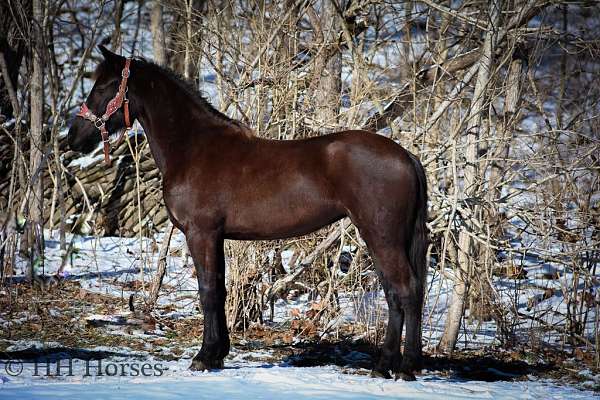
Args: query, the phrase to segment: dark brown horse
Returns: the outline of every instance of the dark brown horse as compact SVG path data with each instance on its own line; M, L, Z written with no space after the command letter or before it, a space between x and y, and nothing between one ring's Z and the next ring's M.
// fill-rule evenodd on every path
M199 370L221 368L230 346L224 308L226 295L223 246L225 239L249 240L286 238L307 234L346 216L358 227L377 268L389 307L389 321L381 358L374 367L375 375L389 377L391 370L404 379L414 379L413 373L420 369L422 356L421 333L421 318L426 267L427 234L426 230L427 204L426 182L422 165L413 155L388 138L365 131L344 131L308 139L288 141L266 140L255 136L249 128L218 112L191 87L167 70L144 60L134 59L128 68L130 73L122 73L127 59L100 47L105 59L96 70L96 81L88 97L83 118L76 118L68 134L69 145L74 151L91 152L100 141L101 126L111 134L125 127L126 113L141 123L147 136L153 156L162 174L164 198L172 224L184 232L197 272L200 299L204 310L203 346L190 367ZM130 75L126 82L129 110L121 106L117 95L122 76ZM406 325L404 355L400 353L401 337L404 321ZM89 121L106 110L103 121Z

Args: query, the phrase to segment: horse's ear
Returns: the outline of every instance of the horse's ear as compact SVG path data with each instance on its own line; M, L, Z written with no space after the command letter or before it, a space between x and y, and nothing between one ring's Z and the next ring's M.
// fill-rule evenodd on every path
M104 45L102 45L102 44L98 46L98 48L102 54L105 60L108 60L106 61L113 59L116 55L116 54L107 49Z
M124 57L113 52L109 50L103 45L99 45L98 48L102 54L106 62L105 65L107 65L109 69L113 70L117 72L120 72L124 62Z

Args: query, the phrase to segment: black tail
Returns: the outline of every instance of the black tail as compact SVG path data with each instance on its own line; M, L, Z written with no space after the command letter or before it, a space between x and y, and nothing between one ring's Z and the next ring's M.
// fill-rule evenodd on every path
M428 237L428 231L426 226L427 218L427 185L425 172L423 166L416 156L410 154L417 178L416 209L416 213L414 221L413 233L409 249L409 261L418 280L422 283L424 288L427 273L427 250L429 242Z

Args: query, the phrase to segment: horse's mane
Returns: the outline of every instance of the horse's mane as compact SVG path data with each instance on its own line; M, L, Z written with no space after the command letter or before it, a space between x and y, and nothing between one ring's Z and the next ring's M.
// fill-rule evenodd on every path
M201 108L210 115L221 121L235 126L241 129L246 135L253 135L251 128L239 121L231 118L218 110L210 103L194 85L193 83L170 69L163 67L153 62L140 57L135 57L134 60L142 65L142 66L162 75L173 83L182 90ZM99 75L99 71L104 67L102 62L94 74L95 76Z

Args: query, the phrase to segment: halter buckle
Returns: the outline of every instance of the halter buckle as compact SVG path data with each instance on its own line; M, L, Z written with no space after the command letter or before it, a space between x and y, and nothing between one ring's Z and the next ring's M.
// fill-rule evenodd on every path
M97 118L93 123L96 128L100 130L105 126L105 122L103 118Z

